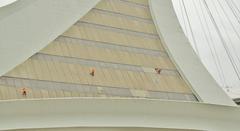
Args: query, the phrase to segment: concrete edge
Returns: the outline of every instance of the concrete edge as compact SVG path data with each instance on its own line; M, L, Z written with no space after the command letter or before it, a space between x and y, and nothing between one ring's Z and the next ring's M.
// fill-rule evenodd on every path
M240 122L240 111L238 107L225 106L190 102L182 102L162 100L136 99L122 99L100 98L64 98L60 99L29 100L8 101L0 102L0 130L23 129L52 128L75 127L127 127L150 128L186 129L220 131L225 131L229 129L232 131L239 130L240 126L238 123Z
M0 9L1 13L0 14L0 37L1 35L0 43L0 59L1 63L0 68L0 76L3 75L12 69L26 60L34 54L43 48L69 28L72 25L83 16L99 2L100 0L62 0L20 0Z

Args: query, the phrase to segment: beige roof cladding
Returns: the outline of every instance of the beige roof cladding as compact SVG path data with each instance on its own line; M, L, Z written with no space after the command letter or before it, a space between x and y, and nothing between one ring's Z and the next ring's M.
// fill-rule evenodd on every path
M40 51L18 66L1 77L0 82L4 85L0 89L5 95L8 91L13 99L24 98L43 98L66 97L127 97L136 98L159 99L163 99L187 101L197 101L190 88L181 77L163 47L154 25L147 2L139 1L107 0L102 0L84 16L76 22L70 28ZM28 88L27 95L19 96L19 90ZM3 96L2 99L8 99L8 97Z

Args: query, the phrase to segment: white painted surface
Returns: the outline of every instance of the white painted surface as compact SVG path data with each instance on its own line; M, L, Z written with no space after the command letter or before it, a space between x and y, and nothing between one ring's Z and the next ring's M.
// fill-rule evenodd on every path
M71 127L140 127L163 128L188 129L193 129L215 131L239 131L240 127L239 123L240 121L240 109L237 107L224 106L198 103L169 101L138 99L113 99L105 98L107 99L87 98L78 98L74 99L63 99L29 100L7 101L0 101L0 130L15 129L42 128Z
M31 129L25 130L27 129L21 130L14 130L17 131L194 131L192 130L185 130L171 129L167 129L151 128L145 128L129 127L125 128L115 127L114 128L108 127L76 127L74 128L51 128L45 129L47 128L39 129ZM198 130L193 130L196 131Z
M190 33L189 26L186 25L187 20L184 12L183 5L181 0L172 0L174 7L180 23L193 48L198 47L199 57L203 63L210 73L225 91L231 98L236 98L240 97L240 81L237 76L229 59L220 37L216 30L215 26L213 25L210 17L207 10L204 5L204 0L184 0L184 2L192 29L194 35L196 40L196 45ZM230 3L234 1L235 5L236 6L240 7L240 0L227 0L229 1L221 0L206 0L207 3L217 24L223 35L223 39L225 40L228 47L230 51L232 56L234 57L234 61L236 65L240 65L240 61L236 56L240 57L240 42L240 38L238 37L240 29L240 25L238 22L232 11L229 7L227 3ZM209 46L209 41L213 41L210 44L211 48L210 50ZM207 39L205 35L207 35ZM224 9L223 11L222 6Z
M0 7L6 6L12 3L18 1L16 0L1 0L0 3Z
M93 7L94 7L99 0L19 0L12 4L5 7L0 8L0 57L1 64L0 65L0 76L4 74L8 71L15 67L19 64L23 62L28 58L43 48L61 34L65 31L79 19L84 15Z
M182 30L178 21L172 5L171 0L150 0L150 9L159 35L164 45L167 50L169 55L174 62L181 74L189 84L190 84L194 91L201 100L206 103L235 106L235 104L227 94L223 91L205 68L196 55L189 43Z

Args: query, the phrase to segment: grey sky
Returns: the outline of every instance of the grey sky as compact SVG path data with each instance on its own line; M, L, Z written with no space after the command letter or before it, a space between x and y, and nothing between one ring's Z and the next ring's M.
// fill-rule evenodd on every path
M227 54L221 41L207 13L207 11L203 4L203 0L183 0L185 4L186 9L188 13L194 36L195 36L197 48L199 52L199 56L206 67L220 85L226 90L226 86L230 87L227 93L232 97L240 97L240 82L232 66L230 61L227 56ZM240 40L238 37L236 32L240 33L240 25L227 4L226 1L228 2L232 1L236 3L236 7L240 8L240 1L234 0L206 0L206 1L219 28L228 47L239 70L240 70L239 55L240 57ZM191 37L191 33L188 25L187 24L187 16L183 17L184 11L182 0L172 0L177 14L180 22L185 33L188 37L194 49L196 50L193 38ZM220 64L215 64L216 59L220 60ZM212 51L212 53L210 49L207 41L209 41ZM208 31L210 31L212 35L209 35ZM217 52L214 55L214 49ZM221 74L224 74L224 79L223 77ZM208 25L205 23L205 19ZM221 67L223 72L221 73ZM217 53L218 59L216 56ZM226 80L226 82L223 81Z

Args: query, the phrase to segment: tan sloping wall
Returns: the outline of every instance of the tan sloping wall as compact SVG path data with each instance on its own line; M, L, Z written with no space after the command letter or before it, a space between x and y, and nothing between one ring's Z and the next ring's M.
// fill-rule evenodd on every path
M197 101L190 88L179 74L176 68L168 56L163 46L155 28L150 12L147 0L143 1L102 0L83 17L80 19L61 35L47 46L26 61L4 75L0 80L3 85L18 90L22 88L27 88L29 93L25 98L39 98L39 93L42 98L63 97L121 97L176 100L187 101ZM94 76L90 75L92 69L96 70ZM159 73L154 69L159 67Z

